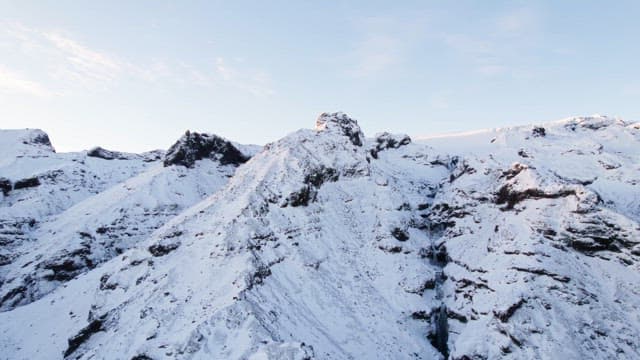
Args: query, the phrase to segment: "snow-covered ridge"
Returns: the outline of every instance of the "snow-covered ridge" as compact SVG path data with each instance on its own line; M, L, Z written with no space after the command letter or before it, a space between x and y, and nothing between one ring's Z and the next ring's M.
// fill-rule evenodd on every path
M301 129L261 149L245 148L218 137L184 134L171 151L181 166L165 166L164 161L90 159L103 165L136 162L139 172L49 218L23 233L33 237L12 248L10 264L0 267L0 298L4 299L0 316L0 352L10 358L218 359L381 359L612 358L633 359L639 357L640 261L640 128L620 120L597 116L414 141L406 135L383 133L367 139L355 120L342 113L324 113L317 119L315 129Z
M165 168L161 162L166 158L163 151L134 154L112 151L97 147L86 152L56 154L51 150L43 155L41 147L47 150L48 136L38 129L26 132L15 131L7 134L7 139L14 133L13 142L26 143L24 147L36 147L37 154L17 157L0 171L10 177L0 179L3 192L0 211L0 309L4 310L36 300L66 282L123 252L145 239L163 223L222 187L233 174L236 165L210 159L206 153L199 159L192 159L190 168ZM29 178L15 180L15 174L29 169ZM215 135L202 134L197 136L214 139ZM182 151L190 151L189 144L185 144Z

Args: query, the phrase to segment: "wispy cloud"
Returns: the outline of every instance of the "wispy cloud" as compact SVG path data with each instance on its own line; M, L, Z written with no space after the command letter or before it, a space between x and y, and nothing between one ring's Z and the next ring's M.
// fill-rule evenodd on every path
M110 81L116 78L122 71L125 64L122 60L119 60L116 56L92 49L82 44L71 38L55 32L42 32L42 36L50 42L66 58L68 66L68 70L78 75L79 78L86 78L98 81Z
M230 65L227 60L219 56L216 60L215 66L216 72L223 82L226 84L239 89L247 91L256 96L264 97L273 95L275 93L270 84L271 83L270 78L266 73L260 71L245 69L242 72L238 67Z
M133 66L117 56L104 51L98 50L84 44L70 35L62 31L33 28L14 22L5 22L0 24L2 28L0 32L0 41L3 45L2 49L11 55L15 67L22 67L24 72L38 78L41 83L45 83L56 89L55 94L63 94L75 88L85 90L104 89L108 83L113 81ZM9 59L6 55L0 62Z
M17 72L0 65L0 91L2 92L14 94L23 94L41 97L48 97L52 95L52 92L45 88L42 84L26 78L21 74Z
M269 76L266 72L252 68L236 59L230 64L221 57L215 60L214 67L210 64L197 66L182 61L156 58L145 61L132 61L119 54L103 50L91 45L66 31L31 28L19 23L0 22L0 52L7 51L14 59L12 68L22 69L40 82L28 80L14 71L9 72L7 63L0 55L0 65L5 64L5 69L2 75L3 87L21 89L22 93L58 95L81 91L99 91L108 90L127 81L185 87L190 86L214 88L234 87L258 96L268 96L274 94ZM44 83L56 91L45 91Z

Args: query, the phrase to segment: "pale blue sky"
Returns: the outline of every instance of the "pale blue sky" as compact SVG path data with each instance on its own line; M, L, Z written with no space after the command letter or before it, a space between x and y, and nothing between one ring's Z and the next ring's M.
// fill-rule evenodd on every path
M311 126L320 111L344 111L359 120L368 137L384 129L418 135L540 122L569 116L601 113L640 121L640 1L204 1L52 1L0 0L0 128L40 127L49 133L58 151L80 150L96 145L123 151L140 151L167 147L186 129L216 133L242 143L263 143L275 140L299 128Z

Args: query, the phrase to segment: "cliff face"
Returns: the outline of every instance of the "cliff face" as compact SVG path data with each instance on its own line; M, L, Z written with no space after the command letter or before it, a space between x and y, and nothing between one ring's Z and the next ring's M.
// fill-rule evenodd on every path
M575 118L541 125L483 131L465 135L419 139L385 133L366 139L357 122L343 113L321 114L314 130L300 130L268 145L254 156L218 136L184 135L161 161L127 156L89 157L83 154L55 154L117 167L130 169L125 179L101 175L110 182L101 187L85 185L86 197L47 215L33 215L34 225L23 224L23 234L2 247L9 259L1 267L0 349L11 358L46 358L42 353L77 358L377 359L634 358L640 356L636 335L640 330L639 308L640 204L637 188L640 177L640 132L636 126L604 117ZM15 196L30 196L37 203L48 203L42 185L11 191L1 199L4 217L17 216ZM4 160L25 169L28 159ZM168 159L179 159L181 163L165 167ZM43 177L34 170L28 176ZM6 177L12 185L17 177Z

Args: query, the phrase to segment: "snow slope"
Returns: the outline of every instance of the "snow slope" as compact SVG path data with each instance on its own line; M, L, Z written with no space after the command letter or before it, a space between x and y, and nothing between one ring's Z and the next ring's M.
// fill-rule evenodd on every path
M237 164L222 165L218 161L205 159L195 162L192 168L181 166L162 166L163 153L127 154L96 148L86 153L50 155L44 165L48 167L44 172L37 168L31 175L38 179L39 185L25 190L12 190L3 200L9 205L3 208L3 223L20 224L17 219L29 219L19 232L8 226L4 228L8 241L4 244L5 261L0 269L0 309L6 310L37 299L64 283L125 251L145 239L155 230L186 208L198 202L224 185L234 172ZM74 183L73 175L81 174L85 180L87 172L96 180L85 189ZM67 186L76 196L60 196L59 192L67 191ZM28 207L24 207L24 196L32 202ZM178 148L183 144L184 136L174 146ZM111 176L114 168L122 177ZM61 175L50 178L46 176L52 172ZM20 168L20 163L14 163L13 168ZM67 173L73 174L68 181Z
M534 126L489 130L463 135L412 140L405 135L381 134L366 139L356 121L341 113L320 115L313 130L299 130L255 152L218 140L186 134L180 142L192 150L170 151L169 160L185 166L165 167L152 161L144 171L67 209L33 231L37 240L19 247L19 257L1 271L29 289L23 297L5 304L0 315L0 351L7 359L90 358L121 359L406 359L638 358L640 354L639 268L640 199L636 188L640 175L640 131L637 125L599 116L575 118ZM30 281L51 276L44 265L74 259L69 250L90 247L92 264L59 281ZM121 220L131 237L111 239L102 229ZM191 160L205 148L224 152L202 158L191 168ZM252 159L243 164L218 162L242 158L229 145ZM169 204L178 205L170 211L150 211ZM5 295L13 285L3 283L0 289Z

